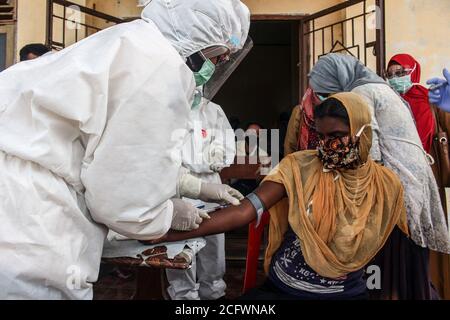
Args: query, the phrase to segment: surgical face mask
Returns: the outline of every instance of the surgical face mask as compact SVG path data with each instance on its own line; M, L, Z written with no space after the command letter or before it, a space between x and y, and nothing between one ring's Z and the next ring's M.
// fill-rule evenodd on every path
M397 75L393 75L389 76L388 74L388 81L389 83L398 93L403 94L407 93L413 86L414 84L412 81L412 74L416 69L417 65L415 65L413 69L404 69L397 72Z
M395 77L391 79L388 80L390 85L392 86L394 90L401 94L405 94L407 92L413 87L413 83L411 79L411 74L400 77Z
M194 76L196 83L197 87L205 85L212 77L215 71L215 66L213 62L211 60L207 59L203 64L202 68L197 72L194 72Z
M332 139L323 139L319 140L318 155L323 164L325 169L329 170L346 169L355 169L362 164L361 162L359 149L360 137L362 133L367 126L363 126L356 136L353 137L349 135Z

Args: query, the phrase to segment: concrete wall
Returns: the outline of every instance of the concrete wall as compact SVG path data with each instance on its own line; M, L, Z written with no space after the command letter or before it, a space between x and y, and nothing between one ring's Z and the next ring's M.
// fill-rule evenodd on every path
M343 1L341 0L243 0L244 3L249 7L253 14L281 14L285 13L298 14L310 14L321 10L334 5Z
M141 7L137 7L137 0L122 0L118 1L108 0L87 0L87 6L91 8L95 8L97 10L114 16L123 18L136 17L140 16L142 9Z
M25 45L29 43L45 43L46 39L46 19L47 17L46 12L47 8L46 4L46 0L18 0L17 15L17 43L16 47L17 55L18 57L19 50Z
M394 54L406 52L412 54L422 64L422 84L428 78L441 73L443 67L450 67L450 0L386 0L386 41L387 61ZM315 12L338 3L341 1L325 0L304 1L298 0L243 0L255 14L292 13L298 14ZM375 68L375 59L368 50L368 63L370 67ZM358 8L347 9L347 16L351 16ZM362 30L356 36L356 42L361 41L363 35ZM374 0L368 2L368 7L373 8ZM370 38L374 33L368 32L369 41L374 40ZM346 41L348 42L350 36L346 33ZM320 37L316 37L316 41L321 41Z
M31 43L46 43L47 7L47 0L18 0L17 15L17 35L16 46L17 58L21 48L25 45ZM75 34L72 24L68 23L65 27L66 31L66 40L68 44L75 43ZM62 21L56 23L53 32L57 41L62 41L62 30L63 26ZM80 5L86 5L86 0L71 0L71 1ZM57 15L62 16L62 10L57 8L54 13ZM73 16L76 11L67 11L67 17ZM81 16L80 22L84 22L82 15Z
M431 76L439 74L444 66L450 66L450 46L449 42L450 28L450 0L386 0L386 27L387 53L388 57L401 52L407 52L413 55L421 62L423 71L422 81ZM31 42L45 42L46 26L46 0L18 0L17 51L24 45ZM338 3L343 0L243 0L249 7L253 14L279 14L283 13L296 14L310 14ZM95 4L96 9L120 17L138 17L142 8L137 7L137 0L77 0L92 8ZM329 18L319 21L318 25L329 23ZM341 14L332 19L342 18ZM352 14L349 10L346 14Z
M422 67L422 83L425 83L428 78L442 74L442 70L445 66L450 67L450 0L387 0L386 5L386 21L387 61L393 55L399 53L408 53L413 55L420 63Z

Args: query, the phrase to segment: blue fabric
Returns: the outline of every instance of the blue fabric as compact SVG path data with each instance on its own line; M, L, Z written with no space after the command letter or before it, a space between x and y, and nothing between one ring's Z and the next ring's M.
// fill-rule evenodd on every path
M450 112L450 72L445 68L443 72L445 79L434 78L427 81L427 84L432 85L443 85L437 89L430 92L429 95L430 103L438 105L441 109L447 112Z
M344 279L332 279L320 276L312 269L307 264L301 251L299 239L291 229L286 233L284 241L273 257L269 272L269 280L281 291L287 294L295 296L301 299L349 299L363 295L367 292L366 282L363 277L364 273L364 269L348 274Z
M388 83L367 67L355 57L349 55L334 53L330 53L320 58L309 74L309 78L310 84L315 93L327 93L350 92L356 87L371 83L376 83L388 85Z

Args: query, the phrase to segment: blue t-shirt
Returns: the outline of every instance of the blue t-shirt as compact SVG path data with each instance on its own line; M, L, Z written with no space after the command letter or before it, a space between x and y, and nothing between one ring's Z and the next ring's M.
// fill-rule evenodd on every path
M301 299L349 299L365 295L367 288L364 278L364 269L349 274L345 277L338 279L332 279L320 276L306 264L300 245L300 241L291 228L285 235L284 241L273 257L269 272L269 279L280 291L297 297Z

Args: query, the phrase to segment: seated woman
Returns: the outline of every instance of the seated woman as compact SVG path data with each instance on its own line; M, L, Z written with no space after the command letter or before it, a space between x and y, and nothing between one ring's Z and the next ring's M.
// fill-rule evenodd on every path
M370 155L373 160L379 161L398 175L404 188L404 197L407 214L410 239L395 230L384 248L377 257L375 264L381 267L382 281L382 289L371 291L371 298L393 300L425 300L438 299L438 295L432 286L429 274L429 250L450 254L450 239L438 187L431 168L431 160L424 149L415 124L410 107L389 85L386 81L378 76L352 55L331 53L320 58L311 71L309 78L310 85L316 94L322 97L339 92L353 92L364 98L372 114L372 129L373 141Z
M406 234L408 233L402 186L396 175L388 169L375 163L369 156L372 141L371 116L367 104L358 95L351 93L340 93L331 97L315 109L315 119L320 140L318 151L303 151L288 156L280 164L264 181L261 186L237 207L228 208L212 215L211 220L206 221L195 231L183 233L169 232L161 241L173 241L229 231L248 224L266 208L270 208L269 242L265 259L265 270L268 277L264 287L249 293L248 299L364 299L366 295L366 284L363 278L363 269L383 246L396 225Z

